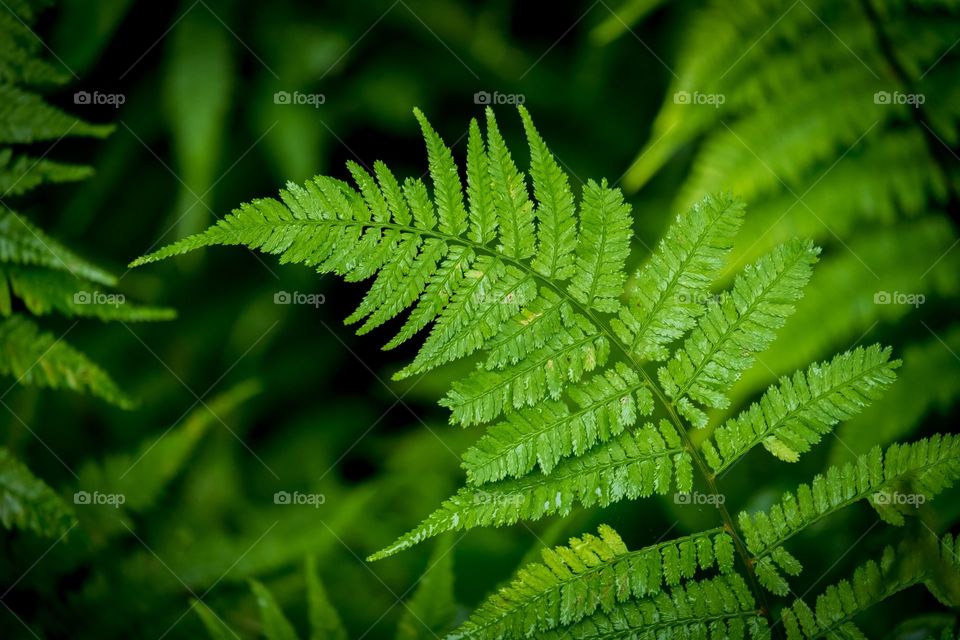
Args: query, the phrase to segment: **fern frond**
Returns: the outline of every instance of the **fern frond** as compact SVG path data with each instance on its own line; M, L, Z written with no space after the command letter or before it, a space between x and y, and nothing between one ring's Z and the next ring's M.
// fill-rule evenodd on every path
M769 626L756 604L745 582L737 573L699 581L692 581L652 597L624 603L610 612L598 613L566 629L555 630L541 636L545 639L560 640L567 638L577 640L598 639L609 640L625 638L640 640L655 640L661 638L702 638L706 640L741 640L748 637L754 640L767 640L770 636Z
M731 291L710 302L694 330L669 362L657 371L664 391L673 401L678 410L696 426L706 426L707 415L692 402L715 408L724 408L730 404L725 394L742 373L753 364L756 354L767 347L794 308L794 304L801 296L819 252L810 242L794 241L779 247L737 276Z
M715 430L712 437L701 444L705 459L717 475L726 470L757 444L761 444L778 459L794 462L815 444L838 423L857 414L878 397L894 380L899 361L890 361L890 350L874 345L867 348L860 347L836 356L830 361L812 365L805 371L795 372L793 376L782 378L778 386L769 388L759 401Z
M781 616L788 640L798 640L839 637L844 638L864 638L863 634L854 626L853 619L862 612L896 594L917 584L927 582L944 567L956 575L958 567L955 543L952 536L948 535L940 541L934 558L928 558L913 545L901 544L895 552L891 546L885 549L879 562L871 560L857 568L851 580L842 580L830 586L816 598L815 608L811 609L801 599L783 610Z
M371 560L382 559L443 532L485 526L502 526L523 520L535 520L547 515L569 513L575 503L604 506L623 499L631 499L656 493L665 495L674 483L678 491L689 491L692 483L692 460L682 446L679 435L669 423L661 421L659 430L648 424L632 433L625 433L577 458L563 460L548 476L536 473L517 479L503 480L480 487L466 487L447 500L419 526L386 548L372 555Z
M0 361L0 373L15 377L19 383L49 388L66 388L81 392L88 392L122 408L131 408L135 403L118 388L114 381L99 367L93 363L83 354L51 334L43 332L30 320L20 315L13 315L0 321L0 352L4 356Z
M89 177L93 174L93 170L90 166L62 163L42 158L36 158L25 155L14 155L12 149L0 149L0 193L4 196L15 196L23 194L44 183L60 183L77 181Z
M910 444L892 445L883 454L878 446L852 463L830 467L824 475L817 475L809 485L801 484L795 493L786 493L781 500L766 511L751 515L740 513L739 522L748 549L755 559L757 577L766 588L779 595L786 595L789 587L779 570L795 576L801 571L800 563L782 547L785 542L807 527L860 500L867 499L885 521L897 525L903 524L905 514L919 503L915 496L930 500L953 484L960 476L960 440L952 434L934 436ZM898 496L914 496L913 500L901 500Z
M15 527L24 530L28 530L45 537L57 537L66 534L77 522L72 508L52 489L45 483L36 477L5 448L0 447L0 522L8 529Z
M549 474L560 460L570 455L581 455L599 442L605 442L635 424L639 417L647 415L653 411L653 397L646 385L633 370L620 362L614 367L569 390L569 394L579 408L573 413L565 403L551 402L509 414L506 421L491 426L483 437L462 456L470 484L482 484L510 476L519 477L539 466L543 473Z
M703 313L703 303L710 286L722 267L743 219L744 204L727 196L705 198L686 214L677 217L651 257L636 276L636 289L630 293L627 304L620 310L619 318L613 321L614 329L639 358L651 360L665 360L668 354L667 347L693 327L696 318Z
M98 285L79 279L67 272L29 266L0 265L0 290L7 290L20 299L31 314L39 316L56 311L67 317L95 317L102 320L145 321L171 320L177 314L173 309L144 306L129 302L122 294L100 291ZM3 303L5 296L0 293L0 314L9 316L13 309Z
M113 125L96 125L87 123L49 105L38 95L24 91L11 85L0 84L0 144L27 143L49 140L55 140L68 135L77 136L105 137L113 131Z
M396 640L435 640L452 627L457 611L454 589L453 542L452 536L441 536L430 556L425 573L420 579L416 590L405 606L397 627Z
M664 585L675 586L682 580L692 579L698 572L716 567L725 574L732 570L734 548L732 539L720 529L709 530L630 552L617 533L609 526L601 525L596 536L589 534L570 540L568 545L542 551L543 562L530 564L520 570L512 582L489 597L449 639L476 639L523 638L575 623L599 610L609 613L628 600L648 597L660 593Z
M78 256L13 211L3 207L0 211L0 263L10 263L24 265L30 265L65 271L75 276L108 286L114 285L116 281L114 276Z

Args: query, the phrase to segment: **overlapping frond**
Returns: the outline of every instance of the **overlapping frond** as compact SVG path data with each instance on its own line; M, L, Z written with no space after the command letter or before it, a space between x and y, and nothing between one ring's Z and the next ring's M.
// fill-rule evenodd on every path
M637 275L634 287L613 326L624 341L638 357L647 360L665 360L668 354L667 347L693 327L695 321L703 312L709 289L722 267L743 219L744 205L730 196L705 197L685 215L679 216L658 245L656 250Z
M549 632L540 637L552 640L567 638L578 640L628 638L639 640L655 640L659 638L702 638L706 640L767 640L770 636L769 626L758 608L747 584L737 573L699 581L692 581L655 596L625 603L609 613L599 612L568 628Z
M478 487L469 486L462 489L450 498L421 524L388 547L374 554L371 559L385 558L442 532L486 526L502 526L522 520L535 520L550 514L566 515L577 503L587 507L594 505L604 506L620 500L668 493L672 485L680 492L690 491L692 480L692 461L680 441L679 435L669 423L662 421L659 430L649 423L632 433L626 432L579 457L567 459L556 466L549 475L532 474L516 479L503 480Z
M537 466L548 475L560 460L571 455L582 455L598 442L604 442L621 433L653 410L653 397L646 385L627 365L620 364L568 391L578 408L572 412L565 403L550 402L509 414L506 420L491 426L483 437L462 456L470 484L478 484L524 475Z
M742 373L754 363L756 355L767 347L794 308L794 303L801 297L819 252L811 243L798 240L782 245L737 275L731 292L722 294L708 304L696 327L670 361L657 372L664 391L672 400L678 410L696 426L706 426L707 415L694 402L707 407L724 408L730 404L726 394Z
M52 489L45 483L34 475L5 448L0 448L0 521L6 529L15 528L29 530L41 536L54 538L64 535L72 528L76 521L72 508Z
M568 545L544 550L542 563L533 563L521 569L511 583L489 597L449 639L477 639L526 638L577 622L599 610L609 614L629 600L649 597L660 593L665 585L673 587L703 571L717 568L724 573L732 571L734 550L732 539L720 529L710 530L630 552L617 533L610 526L602 525L596 535L587 534L570 540Z
M947 433L904 445L892 445L884 452L878 447L853 462L831 467L823 475L817 475L809 485L801 484L794 493L785 493L782 499L767 510L753 514L740 513L739 522L747 547L756 560L756 573L762 584L774 593L785 595L788 591L788 584L781 571L795 576L802 570L801 563L781 546L800 531L858 501L867 499L885 521L896 525L903 524L904 516L952 485L960 476L960 439Z

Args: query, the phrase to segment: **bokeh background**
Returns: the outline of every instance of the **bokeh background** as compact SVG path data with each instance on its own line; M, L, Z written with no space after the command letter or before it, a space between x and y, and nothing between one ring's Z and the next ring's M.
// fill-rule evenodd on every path
M136 509L78 506L79 528L57 543L13 530L2 535L0 626L7 637L196 638L204 634L190 599L200 598L239 631L255 637L260 625L247 580L255 577L270 586L296 625L305 630L302 561L311 554L353 638L390 638L429 559L431 544L376 564L361 560L416 524L463 481L457 456L478 434L450 427L437 401L469 362L397 385L389 379L413 352L378 350L390 331L358 339L341 321L360 301L363 289L240 250L218 249L148 268L127 270L129 260L208 225L240 203L322 172L345 178L344 162L385 160L399 176L425 173L426 154L412 110L419 106L462 159L468 122L490 99L522 168L526 162L520 123L511 104L522 100L576 186L604 177L624 188L637 218L632 266L640 265L670 219L706 192L731 189L748 202L748 224L733 254L736 267L789 235L812 235L825 249L811 291L771 351L737 386L740 407L779 376L857 344L889 343L904 361L900 381L884 400L793 466L757 451L722 480L730 511L757 508L831 463L898 439L954 429L960 368L957 121L960 24L950 2L706 2L644 0L532 3L401 0L380 2L63 0L50 7L32 27L47 45L40 53L69 72L67 84L44 91L48 101L90 122L116 126L105 140L70 138L39 146L55 158L93 165L96 174L82 182L46 187L16 201L17 209L52 235L120 276L117 289L132 300L177 309L172 321L132 324L49 317L42 324L99 362L140 405L126 412L86 396L17 385L6 394L0 437L35 474L68 497L123 468L159 480ZM713 508L683 507L669 499L632 503L504 529L474 531L453 540L455 588L462 615L540 549L608 522L634 547L715 524ZM866 506L799 540L807 588L832 582L891 539ZM923 612L930 606L924 595L908 592L863 627L900 637L898 607ZM925 516L936 531L951 527L960 514L956 491ZM277 491L323 494L321 506L276 505ZM123 105L77 104L77 91L122 95ZM318 304L276 304L283 292L311 296Z

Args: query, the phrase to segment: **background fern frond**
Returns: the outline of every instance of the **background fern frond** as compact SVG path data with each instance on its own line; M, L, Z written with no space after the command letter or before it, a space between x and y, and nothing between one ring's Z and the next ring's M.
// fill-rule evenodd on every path
M122 408L131 408L135 402L123 392L119 388L109 375L84 355L53 334L42 332L39 327L27 318L18 313L0 321L0 352L4 356L0 361L0 373L13 377L20 383L54 389L63 388L90 393Z
M915 509L920 500L901 500L899 496L923 496L924 500L930 500L953 484L960 476L960 440L947 433L904 445L893 445L883 452L878 447L853 462L831 467L823 475L817 475L809 485L801 484L794 493L786 493L781 500L765 511L752 514L740 513L739 522L747 547L756 560L757 574L764 586L777 594L784 595L788 592L787 582L780 573L781 569L792 576L798 574L802 566L781 546L789 539L806 528L860 500L867 499L885 521L897 525L904 524L904 514Z
M851 580L843 580L829 587L816 598L816 604L813 610L800 599L780 613L788 640L798 640L828 637L864 637L852 621L855 616L897 593L927 580L945 566L955 574L957 570L957 559L953 536L948 535L943 538L941 546L943 554L935 553L935 558L928 558L915 545L903 544L895 551L891 546L886 548L879 562L871 560L857 568Z
M53 538L64 535L76 524L76 518L72 509L57 493L41 480L36 477L5 448L0 448L0 522L8 529L15 527L20 529L32 531L38 535Z

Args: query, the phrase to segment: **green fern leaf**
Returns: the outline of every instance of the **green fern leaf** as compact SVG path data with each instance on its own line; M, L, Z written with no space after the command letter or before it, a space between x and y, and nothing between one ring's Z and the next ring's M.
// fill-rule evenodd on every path
M625 279L624 266L630 250L630 240L632 233L631 207L625 203L619 190L608 187L605 179L599 184L590 179L585 187L581 206L579 236L576 250L575 271L569 286L571 296L584 305L605 312L616 312L620 307L619 298L622 293Z
M665 360L668 355L667 347L694 326L696 318L703 313L703 302L708 296L709 287L720 271L743 219L744 204L726 195L715 198L706 198L695 206L685 215L679 216L648 261L636 276L637 285L613 325L622 339L639 358L653 360Z
M540 637L552 640L567 638L578 640L597 639L632 638L639 640L654 640L660 638L701 638L711 640L741 640L748 637L754 640L767 640L770 636L770 628L758 609L747 585L737 573L700 581L692 581L655 596L625 603L609 613L598 613L566 629L549 632Z
M498 221L490 184L490 163L486 148L478 122L474 117L469 124L466 165L467 187L470 226L468 236L471 241L480 245L488 245L496 240Z
M695 329L669 362L657 371L665 393L672 399L678 410L696 426L706 426L707 416L694 402L716 408L725 408L730 403L725 394L742 373L753 364L756 354L767 347L793 310L793 305L801 296L819 252L810 242L795 241L781 246L738 275L731 290L710 303Z
M558 315L552 336L544 345L532 352L527 352L520 362L494 370L480 368L462 380L454 382L447 396L439 403L451 410L450 423L459 423L465 426L489 422L507 410L517 410L538 405L547 397L557 401L569 383L579 382L583 375L606 364L610 351L609 341L588 321L578 314L574 315L569 326L564 326ZM523 313L531 312L529 304Z
M492 109L488 107L486 111L487 135L487 150L489 161L489 173L493 196L494 208L498 216L501 244L498 248L504 255L516 259L529 258L534 252L536 242L534 224L533 204L530 200L524 176L518 171L499 129Z
M118 388L114 381L107 374L84 355L50 333L41 333L39 328L28 319L20 315L14 315L0 321L0 373L15 377L19 383L54 389L65 388L80 392L88 392L122 408L131 408L135 403Z
M598 442L604 442L618 435L653 410L653 396L636 373L624 364L619 365L568 391L579 408L572 413L565 403L548 403L510 414L506 421L491 426L484 437L462 455L470 484L479 484L524 475L538 465L545 475L550 473L559 461L565 457L582 455Z
M8 529L16 527L23 530L28 530L45 537L54 538L65 535L76 523L73 509L54 491L45 483L36 477L5 448L0 448L0 522Z
M467 227L467 215L464 207L462 187L457 167L450 150L430 125L423 113L415 108L414 113L421 126L427 144L429 168L434 188L434 197L438 214L440 231L458 237L465 232Z
M568 546L542 550L543 562L530 564L519 571L513 581L486 600L449 639L476 639L523 638L575 623L599 610L610 613L626 601L657 595L664 585L673 586L715 566L725 573L732 571L733 541L718 528L630 552L612 528L602 524L596 536L589 534L570 540Z
M769 388L759 401L717 429L702 445L704 456L718 475L726 470L757 444L762 444L779 459L794 462L814 445L839 422L851 418L876 399L895 379L895 370L901 362L890 360L890 350L874 345L867 348L860 347L834 357L831 361L812 365L804 372L798 371L791 378L783 377L778 386Z
M689 455L682 447L678 433L665 421L661 421L659 430L648 424L632 433L624 433L580 457L563 461L548 475L534 474L517 479L504 480L481 487L466 487L450 498L419 526L370 558L374 560L384 558L443 532L485 526L501 526L522 520L535 520L550 514L567 515L576 501L584 506L605 506L619 500L668 493L674 481L679 492L690 491L688 471L691 465Z
M530 174L533 182L534 194L538 203L535 214L538 224L539 244L532 265L537 272L556 281L565 281L574 274L574 252L578 243L574 199L566 176L536 129L527 110L520 105L519 109L530 150Z

